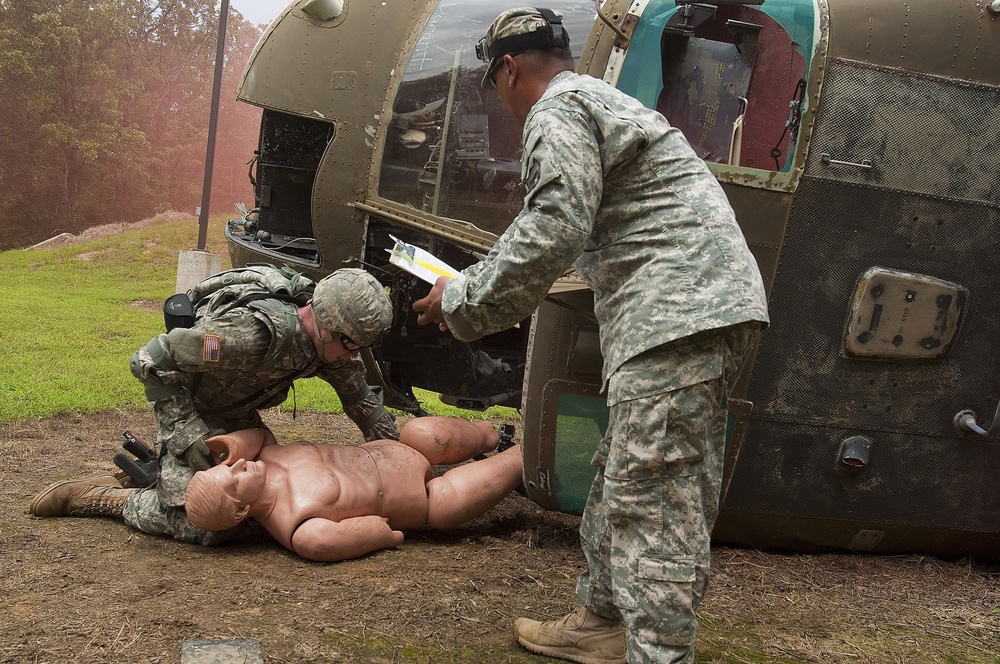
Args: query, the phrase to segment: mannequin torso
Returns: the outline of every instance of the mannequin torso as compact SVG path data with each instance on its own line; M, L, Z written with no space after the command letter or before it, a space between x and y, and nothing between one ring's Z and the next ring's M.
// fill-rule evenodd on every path
M392 441L376 441L357 446L335 446L298 442L285 445L270 445L261 449L256 459L265 462L267 471L265 493L274 492L277 500L267 516L255 516L256 520L283 545L291 546L292 538L301 523L313 517L339 522L350 518L376 515L384 518L394 530L420 526L426 523L427 509L426 483L431 474L431 466L424 456L412 448Z

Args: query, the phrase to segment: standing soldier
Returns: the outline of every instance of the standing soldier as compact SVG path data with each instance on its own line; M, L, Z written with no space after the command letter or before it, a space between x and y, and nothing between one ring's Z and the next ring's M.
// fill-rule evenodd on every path
M563 619L546 623L519 617L514 624L521 644L533 651L578 662L693 662L696 612L709 579L710 533L717 515L729 395L767 317L763 281L723 190L705 164L664 117L600 80L576 74L561 16L547 9L521 8L502 12L479 43L476 54L488 64L482 86L494 89L511 115L523 126L523 177L527 191L522 210L485 259L451 280L440 278L427 297L414 303L421 324L435 322L461 340L471 340L512 326L535 310L555 280L572 264L594 292L610 411L609 429L592 462L599 468L581 521L581 541L588 565L576 588L581 606Z

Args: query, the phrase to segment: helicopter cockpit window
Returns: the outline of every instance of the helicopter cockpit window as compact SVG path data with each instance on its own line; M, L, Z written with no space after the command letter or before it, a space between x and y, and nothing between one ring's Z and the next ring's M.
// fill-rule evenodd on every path
M438 216L464 220L494 234L501 234L520 210L523 194L521 186L521 129L507 113L494 90L484 90L480 85L486 66L476 58L475 46L495 17L505 9L523 6L515 2L443 2L436 7L414 46L393 105L380 172L379 196ZM579 56L595 17L594 7L563 0L545 5L562 13L575 56Z
M725 3L654 0L647 5L631 41L616 86L662 113L673 125L681 130L697 153L707 162L774 171L790 170L800 115L805 109L805 84L816 28L814 0L772 0Z

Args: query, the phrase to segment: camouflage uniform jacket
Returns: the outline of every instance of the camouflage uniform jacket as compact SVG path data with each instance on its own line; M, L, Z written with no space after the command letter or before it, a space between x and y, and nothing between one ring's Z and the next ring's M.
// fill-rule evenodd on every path
M147 398L152 402L159 429L158 442L165 444L170 455L179 456L195 441L236 426L261 426L257 411L282 404L295 379L316 376L328 382L337 392L349 417L356 422L367 439L399 437L392 416L384 412L380 400L367 384L364 363L357 357L326 363L320 359L293 303L269 299L249 306L235 308L218 317L198 319L192 328L177 328L155 337L132 357L132 372L145 385ZM271 353L280 336L289 335L290 344L285 352ZM292 329L278 330L282 325Z
M524 124L522 173L527 191L522 210L485 259L446 284L441 305L451 333L460 340L471 340L509 327L531 314L552 284L572 264L595 293L595 313L599 323L605 380L628 359L656 346L703 331L747 321L767 321L766 298L759 270L721 187L702 160L697 157L679 130L670 126L663 116L609 85L591 77L564 71L556 76L529 113Z

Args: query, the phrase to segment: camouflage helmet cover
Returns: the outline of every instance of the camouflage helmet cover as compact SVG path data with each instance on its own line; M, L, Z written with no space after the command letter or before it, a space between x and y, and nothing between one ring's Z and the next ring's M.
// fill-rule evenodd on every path
M391 325L392 319L391 303L382 285L370 274L363 269L353 268L343 268L334 272L318 282L312 297L313 312L317 320L328 332L342 334L363 348L378 344Z

